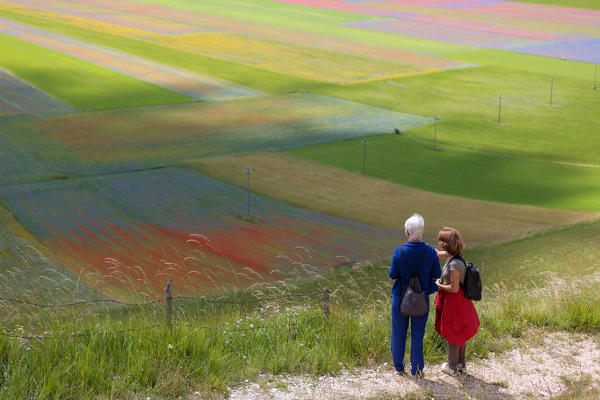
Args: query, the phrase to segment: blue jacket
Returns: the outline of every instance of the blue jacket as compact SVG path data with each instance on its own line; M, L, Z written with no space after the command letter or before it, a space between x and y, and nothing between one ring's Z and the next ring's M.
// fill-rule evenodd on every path
M434 248L422 242L406 242L395 249L392 260L389 275L391 279L396 279L392 291L392 296L402 296L410 275L410 269L414 271L419 267L419 261L423 252L425 252L418 274L422 287L428 296L437 291L436 279L440 278L441 274L441 270L438 256ZM401 247L411 268L406 265L401 252Z

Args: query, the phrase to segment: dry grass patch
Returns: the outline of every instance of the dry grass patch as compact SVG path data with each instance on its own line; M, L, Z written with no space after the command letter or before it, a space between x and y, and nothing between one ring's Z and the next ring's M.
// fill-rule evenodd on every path
M210 176L242 187L246 186L246 175L243 171L246 166L251 166L254 172L251 177L251 188L253 192L311 210L364 223L395 229L401 228L407 216L414 212L420 212L426 219L426 235L435 236L440 228L447 225L457 227L468 242L483 243L497 242L521 236L527 232L553 226L577 222L597 217L599 213L567 211L468 199L428 192L353 173L279 153L259 153L208 158L190 161L184 164Z

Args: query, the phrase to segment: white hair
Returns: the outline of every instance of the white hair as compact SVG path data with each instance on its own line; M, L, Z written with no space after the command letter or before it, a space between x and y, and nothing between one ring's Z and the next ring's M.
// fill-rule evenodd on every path
M416 213L406 220L405 225L405 229L408 233L410 239L417 240L421 240L424 230L424 220L422 216Z

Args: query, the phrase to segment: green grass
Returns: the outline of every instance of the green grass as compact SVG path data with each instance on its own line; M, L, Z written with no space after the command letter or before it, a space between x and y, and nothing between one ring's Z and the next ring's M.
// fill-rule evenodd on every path
M600 131L600 92L591 89L592 82L564 77L554 79L553 103L561 106L549 106L550 76L499 67L486 66L475 68L456 70L348 86L330 86L320 91L326 94L385 108L389 108L415 114L441 117L437 127L437 141L489 151L545 160L600 164L600 144L595 133ZM411 130L409 134L433 140L434 127L430 125ZM498 124L499 94L503 95L501 113L501 124ZM389 133L395 128L390 126Z
M0 66L8 71L68 104L76 108L92 110L172 103L184 103L193 99L95 65L6 35L0 33Z
M563 78L571 78L585 81L590 88L593 86L595 69L594 64L584 62L546 57L512 52L505 50L480 50L471 52L451 54L446 55L451 58L489 66L494 66L542 75L547 77L552 76ZM506 77L509 71L503 70L501 76Z
M230 61L223 60L158 45L144 41L67 24L50 19L37 17L6 10L0 9L1 16L51 32L58 33L81 40L107 47L116 49L123 52L187 70L232 82L251 88L269 93L278 94L310 89L320 87L322 83L266 70Z
M163 326L163 305L124 309L80 308L40 310L3 305L2 322L5 334L17 336L50 332L41 339L0 337L0 397L13 399L30 398L154 398L175 399L198 390L206 396L222 393L247 379L254 380L260 373L281 374L332 374L344 368L365 367L391 362L390 343L389 291L393 282L387 277L388 261L372 265L341 267L332 273L271 287L256 287L253 295L242 293L222 296L220 300L240 302L235 304L182 300L175 301L174 328L170 331ZM599 294L589 276L597 276L600 251L593 243L600 233L600 221L540 233L505 244L466 250L466 257L481 266L485 288L483 301L476 303L482 324L481 330L469 343L468 358L472 359L515 346L516 340L532 329L597 333L600 326ZM446 357L445 342L433 329L433 318L429 318L425 340L426 363L440 362ZM329 286L331 315L327 320L321 310L319 288ZM109 333L126 329L141 329L133 332ZM259 299L258 306L245 302Z
M600 168L583 167L508 157L473 151L438 144L436 152L432 148L432 143L409 137L389 134L369 137L367 148L366 175L429 191L477 199L564 209L600 211ZM363 147L360 140L345 141L292 149L288 151L293 155L358 173L362 171Z
M540 4L558 6L588 9L600 10L600 4L595 0L507 0L510 1L515 1Z

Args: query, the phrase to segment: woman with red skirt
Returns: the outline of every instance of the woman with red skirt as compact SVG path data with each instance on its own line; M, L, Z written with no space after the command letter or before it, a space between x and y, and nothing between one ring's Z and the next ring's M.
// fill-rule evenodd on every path
M452 376L466 371L466 362L465 358L466 342L477 333L480 323L476 310L471 300L465 297L461 286L464 282L466 267L465 261L461 254L464 247L464 243L459 232L452 228L446 227L439 232L438 240L442 251L438 252L438 257L447 257L440 280L435 282L439 288L435 303L436 309L435 330L448 341L448 362L443 364L442 372Z

